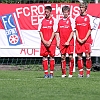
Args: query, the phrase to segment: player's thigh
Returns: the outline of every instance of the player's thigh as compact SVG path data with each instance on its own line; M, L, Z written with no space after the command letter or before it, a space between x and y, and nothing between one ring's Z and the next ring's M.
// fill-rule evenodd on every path
M91 44L90 43L86 43L84 44L85 52L86 53L91 53Z
M55 55L56 45L51 45L49 48L49 55L52 57L56 56Z
M40 56L48 56L48 55L49 51L48 53L48 48L43 45L41 45L40 50Z
M60 45L60 53L62 54L66 54L66 47L62 45Z
M75 53L74 52L74 46L73 45L69 45L67 48L66 53L71 54Z
M85 48L83 43L82 45L78 43L75 45L75 52L78 54L85 52Z

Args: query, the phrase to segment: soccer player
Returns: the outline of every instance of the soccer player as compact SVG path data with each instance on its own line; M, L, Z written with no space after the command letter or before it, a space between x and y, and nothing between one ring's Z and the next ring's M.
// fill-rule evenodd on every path
M60 47L61 57L61 64L62 74L62 78L66 77L66 53L68 53L69 57L69 76L67 77L72 77L73 75L74 60L73 57L74 46L74 42L73 35L74 33L72 29L71 22L69 15L70 9L68 6L64 6L62 9L63 17L59 22L58 25L58 29L56 35L57 41L57 45L59 49ZM60 45L58 41L59 39L57 38L60 38Z
M90 72L92 64L90 53L91 53L91 43L92 45L91 30L92 30L91 27L90 23L90 19L86 12L87 8L87 4L85 2L81 2L83 3L80 3L80 15L77 17L75 22L76 24L75 23L76 29L76 51L78 58L77 65L78 63L78 68L79 72L78 77L83 77L84 74L83 69L83 62L82 57L83 53L85 53L86 59L86 76L89 77L90 77Z
M39 27L39 31L41 39L41 45L40 52L40 56L43 56L43 60L42 65L43 63L44 75L45 73L44 78L53 78L53 74L55 61L54 59L56 46L56 41L55 37L56 27L57 27L56 22L52 16L51 15L52 10L51 6L46 6L45 9L45 17L42 21ZM48 56L50 56L50 74L48 74Z

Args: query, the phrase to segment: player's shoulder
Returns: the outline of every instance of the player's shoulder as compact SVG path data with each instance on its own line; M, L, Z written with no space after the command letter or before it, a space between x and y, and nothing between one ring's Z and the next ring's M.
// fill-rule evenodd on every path
M90 20L92 17L92 16L88 14L87 15L87 16Z
M51 19L53 22L57 22L57 19L55 17L51 17Z
M69 16L68 19L68 20L72 22L73 18Z
M42 23L46 21L46 18L42 18L41 21Z
M63 18L59 19L59 22L62 22L63 20Z
M81 17L80 15L76 15L74 19L76 20L77 19Z

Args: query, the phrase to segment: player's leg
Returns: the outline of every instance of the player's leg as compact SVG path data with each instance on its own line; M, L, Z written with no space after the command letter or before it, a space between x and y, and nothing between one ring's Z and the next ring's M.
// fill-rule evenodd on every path
M85 43L85 48L86 52L85 50L86 54L85 52L86 58L86 74L88 78L90 75L90 71L92 66L91 55L90 57L91 48L91 44L87 43Z
M65 77L66 77L66 54L61 54L61 64L62 74L62 78Z
M47 48L43 45L41 45L40 52L40 56L43 56L42 62L44 73L44 78L48 78L48 59L47 55L48 57L48 52Z
M48 58L47 57L43 57L42 66L43 64L44 75L45 73L44 78L48 78Z
M78 58L77 63L79 72L78 77L83 77L83 61L82 56L84 51L85 53L84 45L80 45L79 43L76 43L75 50L76 53Z
M55 53L56 45L51 45L49 49L50 61L50 71L49 78L53 78L54 70L55 62L55 58L54 60Z
M87 77L90 77L90 73L92 65L91 56L90 58L90 53L85 53L86 57L86 73Z
M74 64L73 54L69 54L69 77L68 75L69 78L73 76L73 72Z
M73 45L69 45L67 48L67 52L69 55L69 77L68 75L69 78L73 76L73 72L74 64L73 54L74 50L74 43Z
M50 57L50 73L49 78L53 78L54 68L55 64L55 60L54 57Z
M65 46L61 45L60 44L60 48L61 58L61 66L62 74L62 78L65 77L66 77L66 50L67 50Z
M77 55L78 59L77 63L79 72L78 76L81 77L83 77L84 73L83 72L83 64L82 53L78 54Z

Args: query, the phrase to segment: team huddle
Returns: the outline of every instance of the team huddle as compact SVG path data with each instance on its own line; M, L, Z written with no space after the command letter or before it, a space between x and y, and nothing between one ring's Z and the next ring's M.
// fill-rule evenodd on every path
M69 58L69 73L68 77L70 78L73 76L74 60L73 56L74 50L74 44L75 46L75 53L76 53L78 58L77 63L79 72L78 77L80 77L80 78L84 76L83 64L83 60L82 59L83 53L85 53L86 59L86 76L87 78L90 77L90 72L92 64L91 58L90 53L91 55L91 46L92 42L91 33L92 29L90 23L90 19L86 12L87 8L87 4L83 2L81 2L79 8L80 6L80 14L75 20L75 27L73 28L71 19L69 15L70 11L70 7L68 6L66 6L62 7L63 18L59 20L58 24L51 15L52 10L51 6L46 6L45 9L45 17L39 25L39 31L41 39L41 45L40 52L40 56L43 56L43 60L42 63L44 71L44 78L53 78L54 75L53 75L55 63L55 61L54 59L56 47L59 48L61 55L61 62L62 78L66 77L66 54L68 54ZM48 71L48 56L50 56L50 74ZM74 32L76 36L75 45L74 43Z

